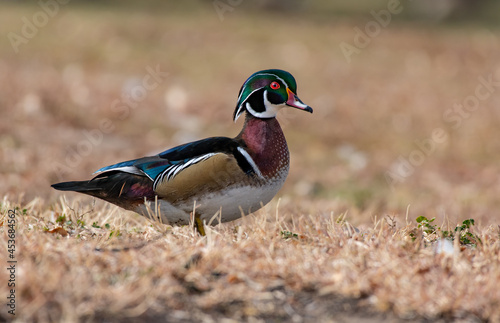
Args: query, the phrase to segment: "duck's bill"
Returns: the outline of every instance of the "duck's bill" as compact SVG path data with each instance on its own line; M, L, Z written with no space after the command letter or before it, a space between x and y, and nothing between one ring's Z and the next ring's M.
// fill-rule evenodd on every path
M309 106L303 103L298 97L298 96L289 89L287 87L288 98L286 102L286 105L312 113L313 111L313 109Z

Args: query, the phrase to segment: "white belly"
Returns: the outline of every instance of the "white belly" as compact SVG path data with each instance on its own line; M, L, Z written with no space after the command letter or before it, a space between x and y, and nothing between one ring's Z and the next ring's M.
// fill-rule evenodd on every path
M220 193L214 193L204 196L197 204L196 212L200 214L200 218L208 223L213 217L217 214L212 223L217 225L220 216L221 222L225 222L232 221L246 215L256 211L269 202L277 193L281 186L269 186L258 188L246 187L237 187L229 188Z
M143 204L139 205L134 211L140 214L149 217L161 217L163 223L174 225L185 225L189 224L191 214L194 208L201 219L208 223L213 219L212 224L214 225L220 222L225 222L232 221L246 215L256 211L269 202L274 197L281 187L284 180L257 188L248 186L231 186L220 192L207 194L202 196L197 200L194 199L190 202L179 205L174 205L166 201L158 199L156 215L154 202L150 202L148 207ZM148 216L148 208L149 210L150 215Z

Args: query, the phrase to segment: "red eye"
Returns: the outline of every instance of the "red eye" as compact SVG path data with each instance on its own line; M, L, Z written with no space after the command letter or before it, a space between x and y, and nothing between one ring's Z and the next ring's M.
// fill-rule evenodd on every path
M277 82L275 81L270 84L271 89L276 90L280 88L280 84Z

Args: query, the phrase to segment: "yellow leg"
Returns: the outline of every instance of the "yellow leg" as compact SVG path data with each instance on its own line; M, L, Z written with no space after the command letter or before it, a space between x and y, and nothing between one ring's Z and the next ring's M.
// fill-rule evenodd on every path
M205 231L204 227L203 220L200 219L199 216L195 215L194 220L194 226L196 230L201 236L205 236Z

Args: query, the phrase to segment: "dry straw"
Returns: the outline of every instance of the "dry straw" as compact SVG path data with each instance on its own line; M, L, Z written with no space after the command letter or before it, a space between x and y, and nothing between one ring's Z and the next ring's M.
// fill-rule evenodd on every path
M314 317L329 320L352 310L350 317L377 317L375 313L389 310L401 317L488 319L494 321L500 319L499 259L500 245L498 227L477 227L474 232L483 241L475 247L460 245L457 241L452 253L437 252L432 243L433 239L413 223L393 218L374 219L373 226L356 228L348 222L348 214L299 214L287 203L266 207L260 212L235 222L208 228L206 237L199 237L190 226L172 227L151 221L100 202L92 204L63 200L49 207L38 198L23 206L5 198L1 205L0 232L2 258L6 259L6 217L9 209L16 209L17 309L16 318L18 322L85 321L102 321L108 319L148 320L167 317L171 321L218 319L227 317L239 320L261 319L300 320ZM0 270L0 281L7 281L8 272ZM4 282L0 287L4 296L7 288ZM4 319L11 319L4 310L1 314Z

